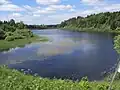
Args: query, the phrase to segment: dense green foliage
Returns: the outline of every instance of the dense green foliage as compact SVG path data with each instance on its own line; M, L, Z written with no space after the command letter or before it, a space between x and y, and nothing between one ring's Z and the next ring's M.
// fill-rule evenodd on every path
M114 47L118 54L120 54L120 35L119 35L115 37L114 43Z
M120 12L110 12L112 13L108 12L104 12L106 13L102 13L89 15L86 17L82 17L80 16L72 18L68 20L63 21L59 26L60 28L73 29L71 30L82 31L86 31L84 30L91 31L99 31L103 32L107 31L105 32L112 31L120 31Z
M1 28L0 30L0 39L4 39L5 37L5 33Z
M50 79L32 76L30 75L26 75L17 71L18 70L12 70L5 67L0 67L0 90L107 90L109 86L109 83L105 81L91 82L89 82L87 78L84 78L77 82L78 81L74 82L69 80L53 79ZM120 90L120 82L118 81L116 82L114 82L114 84L111 90Z
M12 19L9 21L2 21L4 22L0 21L0 40L3 40L12 41L16 39L23 39L33 37L33 33L28 29L27 29L25 24L22 22L17 22L17 23Z

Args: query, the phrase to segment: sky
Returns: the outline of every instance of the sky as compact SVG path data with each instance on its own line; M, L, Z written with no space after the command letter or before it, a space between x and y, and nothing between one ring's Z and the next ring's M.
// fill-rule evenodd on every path
M22 21L27 24L58 24L63 21L73 17L82 16L84 17L91 14L94 14L102 12L108 12L120 11L120 0L0 0L0 20L6 20L15 19L17 21Z

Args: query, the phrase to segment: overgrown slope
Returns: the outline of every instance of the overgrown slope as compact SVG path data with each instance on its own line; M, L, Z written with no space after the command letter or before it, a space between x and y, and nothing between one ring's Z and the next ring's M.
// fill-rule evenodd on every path
M71 19L63 21L59 26L61 28L74 29L72 30L80 31L84 30L91 31L93 30L98 31L110 31L119 30L120 32L120 12L104 12L106 13L102 13L89 15L86 17L82 17L80 16L71 18Z
M33 33L28 29L27 29L26 25L22 22L17 22L17 23L12 19L9 21L0 21L0 40L3 40L12 41L16 39L23 39L33 37Z
M0 67L0 90L107 90L109 86L109 83L105 81L97 82L89 82L86 77L80 80L82 81L76 82L75 82L68 80L64 80L58 79L60 80L54 79L50 79L38 77L34 76L26 75L15 70L12 70L5 67ZM115 82L112 88L112 90L120 90L120 82L118 81L116 82Z

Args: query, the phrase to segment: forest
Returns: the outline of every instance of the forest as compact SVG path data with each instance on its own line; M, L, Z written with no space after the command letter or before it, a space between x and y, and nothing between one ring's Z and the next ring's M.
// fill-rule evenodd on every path
M59 26L61 28L68 29L72 29L73 31L73 29L77 31L100 31L104 32L109 31L120 31L120 11L118 12L108 12L96 14L86 15L88 16L84 17L79 16L71 18L62 22L61 23Z
M26 38L33 37L33 33L28 29L27 28L25 24L21 21L22 22L17 22L17 23L12 19L9 21L0 21L0 40L3 40L12 41L16 39L22 39Z

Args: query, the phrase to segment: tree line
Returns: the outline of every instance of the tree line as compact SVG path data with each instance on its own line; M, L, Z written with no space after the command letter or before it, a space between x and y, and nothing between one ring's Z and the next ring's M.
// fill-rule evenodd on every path
M87 29L88 28L94 29L103 31L108 30L120 30L120 11L116 12L108 12L96 14L92 14L87 16L88 17L82 17L80 16L71 18L62 22L61 23L59 26L61 28L72 28L77 30L77 29L81 30L85 28Z
M47 25L41 24L43 25L27 25L26 24L27 28L32 29L51 29L54 28L52 29L57 28L57 25Z

